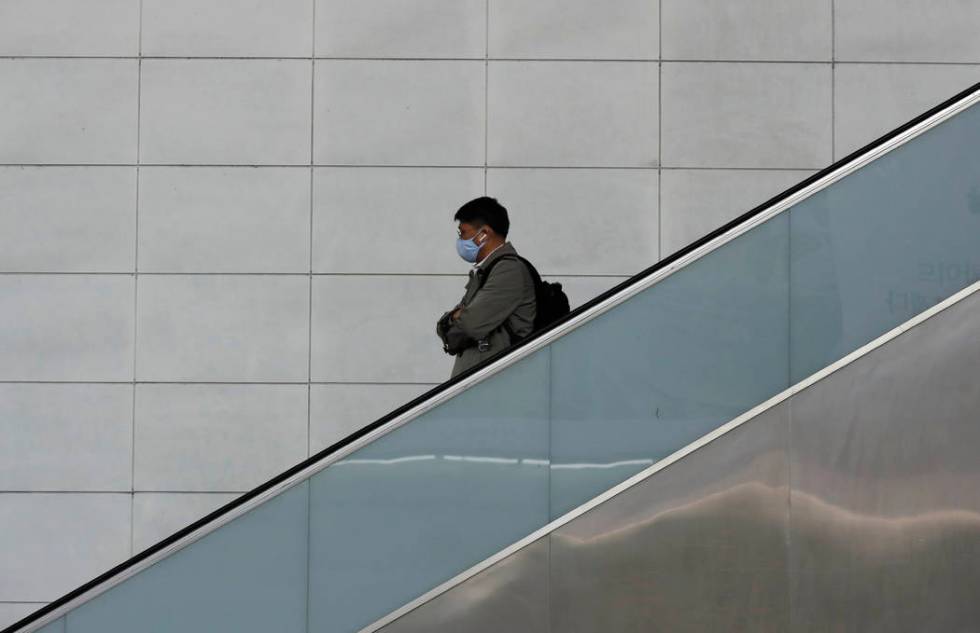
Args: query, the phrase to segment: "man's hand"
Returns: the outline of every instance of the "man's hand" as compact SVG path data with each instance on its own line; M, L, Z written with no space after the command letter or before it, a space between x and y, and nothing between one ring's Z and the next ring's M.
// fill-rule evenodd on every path
M468 339L458 328L454 328L455 321L461 313L464 307L459 304L442 315L437 323L436 331L443 344L443 348L445 352L451 355L457 355L468 345Z

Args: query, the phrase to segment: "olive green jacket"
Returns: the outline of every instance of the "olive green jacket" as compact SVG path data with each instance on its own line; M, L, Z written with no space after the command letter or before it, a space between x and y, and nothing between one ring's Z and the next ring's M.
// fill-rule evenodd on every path
M450 341L457 345L462 342L471 344L457 354L452 372L454 376L505 349L512 343L504 326L505 320L516 336L523 337L532 331L536 311L534 282L527 267L518 259L508 258L494 265L489 277L480 288L486 267L501 256L509 254L516 255L516 251L510 242L506 242L471 270L462 301L449 312L462 308L459 316L447 331L444 342ZM481 339L487 339L489 346L486 351L480 352L475 342Z

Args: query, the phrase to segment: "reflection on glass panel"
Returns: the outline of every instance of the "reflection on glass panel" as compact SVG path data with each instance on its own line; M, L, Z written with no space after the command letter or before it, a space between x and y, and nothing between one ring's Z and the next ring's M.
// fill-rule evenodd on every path
M311 521L311 631L356 631L548 522L548 389L549 353L546 348L347 457L315 476L312 482Z
M73 633L173 633L213 633L217 631L233 631L242 633L305 632L307 595L308 483L304 482L283 493L171 556L164 559L71 612L67 616L67 629Z
M776 216L553 344L552 397L552 517L559 516L673 452L788 386L788 224L786 216Z

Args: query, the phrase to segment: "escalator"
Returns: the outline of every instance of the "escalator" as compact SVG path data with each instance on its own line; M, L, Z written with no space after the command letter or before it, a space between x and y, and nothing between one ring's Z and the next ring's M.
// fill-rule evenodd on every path
M979 366L975 286L980 266L980 83L598 297L547 330L431 391L33 614L3 632L264 632L445 631L864 630L911 630L915 613L931 613L950 630L980 629L974 598L951 580L977 585L980 549L975 459L980 397L968 371ZM854 595L885 606L878 620L860 610ZM899 372L875 381L875 362ZM837 626L850 608L857 627ZM907 507L888 503L892 496L914 498ZM921 462L902 459L928 445ZM898 414L916 410L919 427ZM874 451L891 440L896 454Z
M728 424L689 447L385 618L371 628L382 633L420 633L428 631L542 633L688 631L974 631L980 629L980 490L980 387L975 380L980 363L980 285L979 281L939 305L937 312L915 319Z

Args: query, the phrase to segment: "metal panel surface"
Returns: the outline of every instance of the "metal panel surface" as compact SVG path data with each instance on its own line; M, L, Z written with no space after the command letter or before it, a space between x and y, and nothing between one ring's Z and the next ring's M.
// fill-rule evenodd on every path
M791 398L791 523L790 574L793 610L793 631L889 631L980 631L980 402L980 293L976 293Z
M425 603L380 630L384 633L427 633L433 631L464 631L468 633L544 633L549 630L548 613L549 538L546 536L518 551L463 583Z
M551 617L553 630L565 633L607 631L619 633L665 631L785 631L788 627L788 595L785 581L788 484L786 453L788 406L782 403L552 533Z

